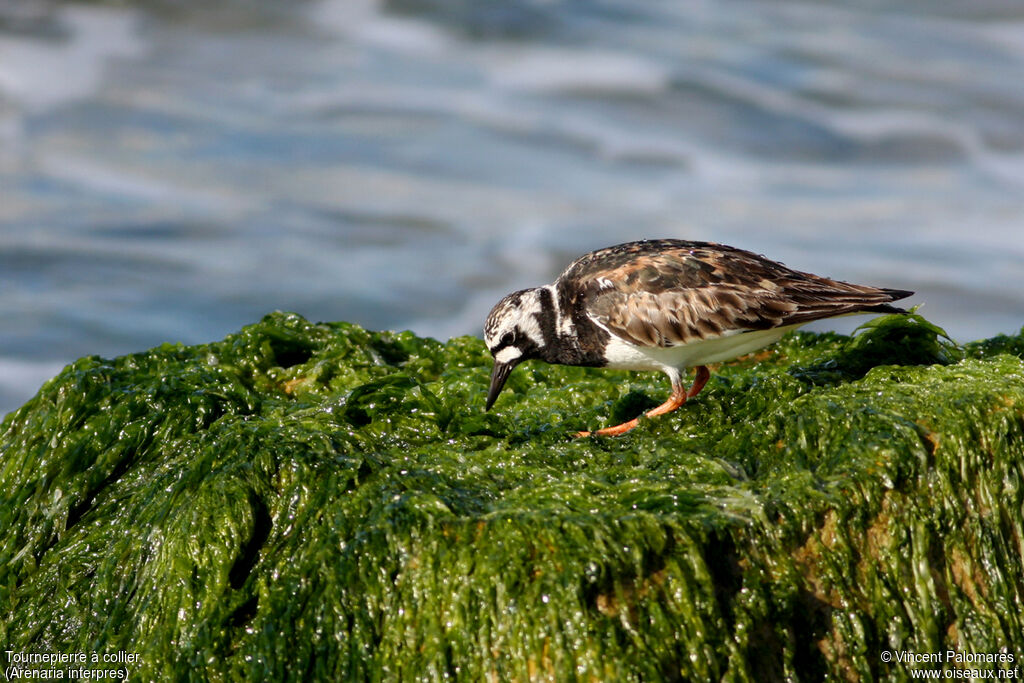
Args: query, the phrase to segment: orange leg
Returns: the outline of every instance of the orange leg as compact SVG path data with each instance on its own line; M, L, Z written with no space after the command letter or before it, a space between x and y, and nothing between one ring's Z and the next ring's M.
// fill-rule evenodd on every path
M693 384L688 391L684 390L682 385L673 384L673 389L672 393L667 401L644 414L644 417L650 418L672 412L684 404L687 400L696 396L703 389L711 375L706 366L696 366ZM600 429L594 432L584 431L576 433L574 437L583 437L592 435L605 436L618 436L631 430L639 424L639 418L635 418L624 423L611 427Z

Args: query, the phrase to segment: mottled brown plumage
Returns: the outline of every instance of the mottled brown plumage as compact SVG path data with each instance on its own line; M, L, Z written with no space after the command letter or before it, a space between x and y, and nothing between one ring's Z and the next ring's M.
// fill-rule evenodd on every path
M570 265L557 281L573 281L581 299L587 299L588 314L608 331L626 341L638 345L668 347L713 338L734 330L757 330L786 326L859 311L894 312L886 303L911 294L903 291L855 285L795 270L748 251L717 244L671 240L658 240L619 245L589 253Z

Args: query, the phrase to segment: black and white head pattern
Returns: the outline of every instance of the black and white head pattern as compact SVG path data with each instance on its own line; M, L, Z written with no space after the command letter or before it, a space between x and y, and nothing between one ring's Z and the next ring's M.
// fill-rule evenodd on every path
M491 311L485 323L484 332L485 342L496 362L505 365L512 365L529 358L536 357L538 351L545 343L540 321L543 314L543 307L539 289L527 289L511 293L498 302Z

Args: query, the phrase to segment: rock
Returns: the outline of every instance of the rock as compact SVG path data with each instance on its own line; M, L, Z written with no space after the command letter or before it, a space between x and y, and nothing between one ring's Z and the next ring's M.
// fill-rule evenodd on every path
M372 333L350 324L313 324L295 315L275 313L220 342L190 347L170 345L112 360L85 357L65 369L0 427L0 639L11 652L98 655L86 668L125 673L136 679L371 680L737 680L906 679L914 666L1019 670L1024 638L1024 360L1024 334L956 347L919 315L879 317L857 336L795 334L763 353L717 369L704 392L676 413L647 421L625 437L572 439L572 432L602 426L661 402L669 387L662 376L524 363L493 410L482 412L491 362L481 341L466 337L443 343L405 333ZM1003 661L906 663L906 654L948 653L1003 653ZM72 665L22 662L27 670Z

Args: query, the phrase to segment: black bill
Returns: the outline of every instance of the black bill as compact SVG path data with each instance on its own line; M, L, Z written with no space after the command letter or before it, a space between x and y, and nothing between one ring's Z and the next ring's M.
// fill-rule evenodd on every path
M502 390L509 375L516 364L514 363L503 363L495 361L492 372L490 385L485 406L485 410L490 410L495 401Z

